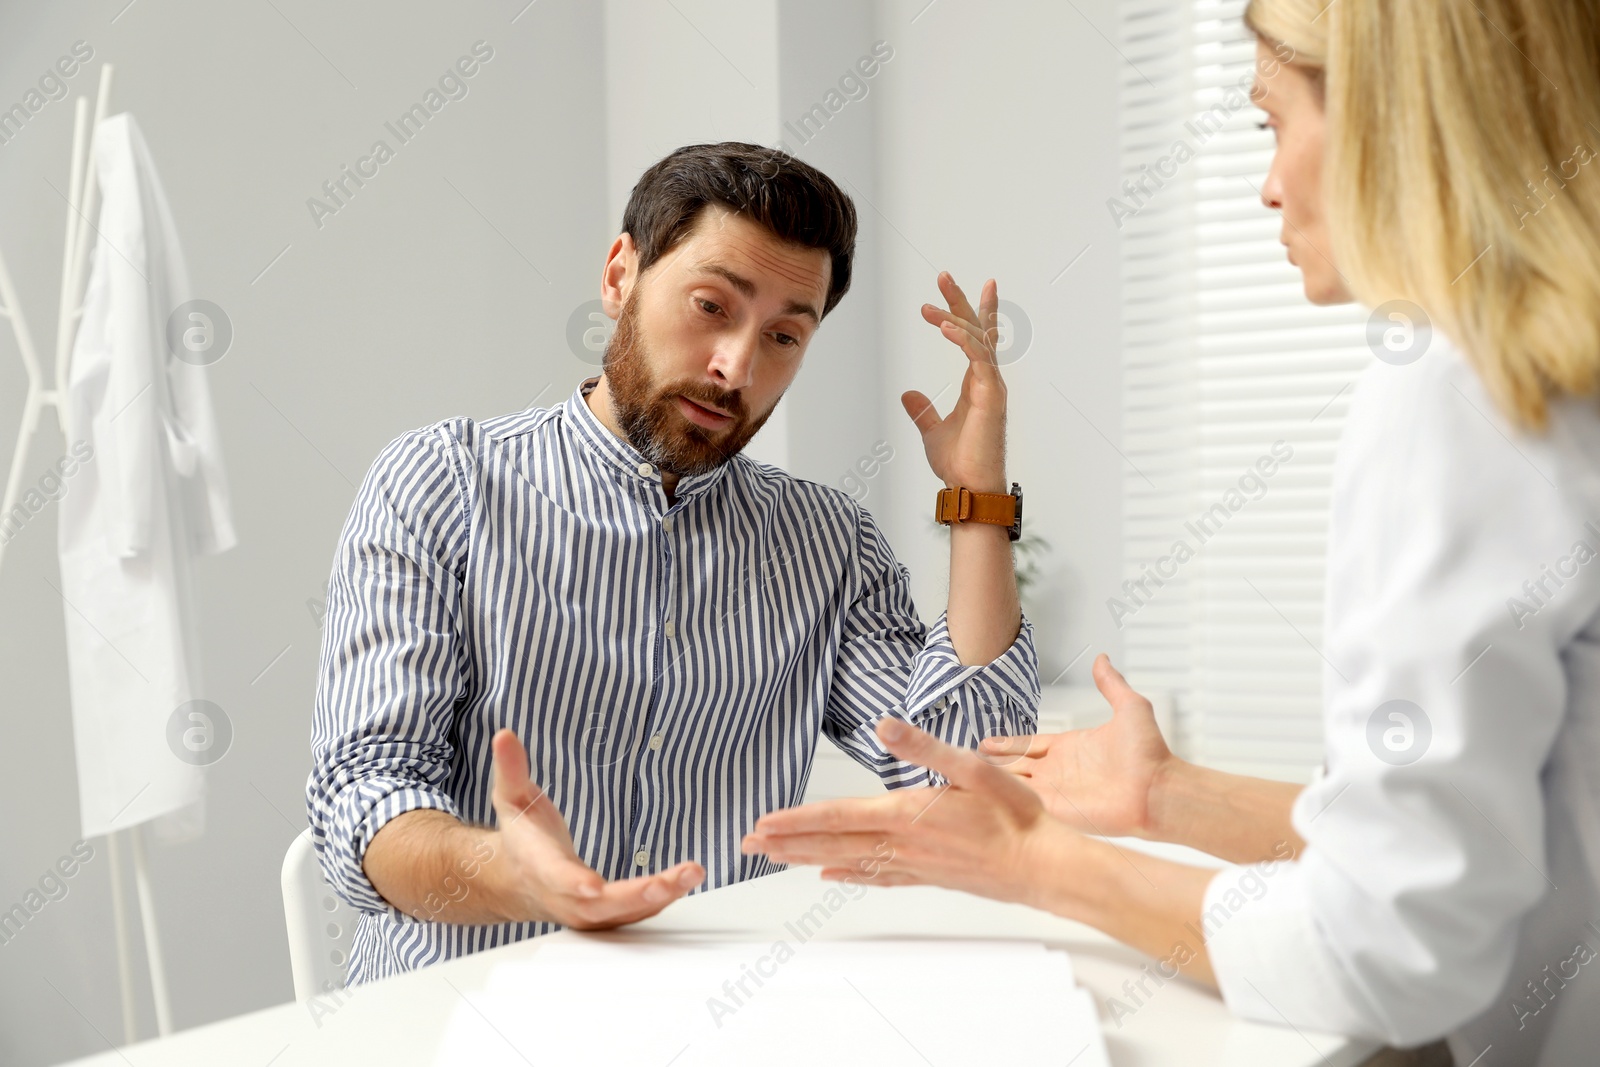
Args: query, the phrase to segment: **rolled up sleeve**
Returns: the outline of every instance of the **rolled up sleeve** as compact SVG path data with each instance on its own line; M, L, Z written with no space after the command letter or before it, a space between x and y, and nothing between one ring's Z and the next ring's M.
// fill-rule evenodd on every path
M394 817L412 810L433 809L460 815L445 786L455 754L451 741L455 707L469 685L459 623L466 515L453 440L439 426L402 435L382 452L366 475L341 536L330 580L312 730L313 769L307 783L307 804L315 848L325 875L339 896L358 909L385 912L399 921L415 921L384 901L363 871L364 854L374 835Z
M859 587L846 615L823 729L845 753L880 776L890 788L929 784L941 780L925 768L904 763L888 753L875 734L876 721L888 714L902 718L954 745L971 748L987 735L1035 733L1041 690L1031 625L1025 617L1011 646L988 665L962 665L951 642L943 614L931 628L920 621L912 601L908 571L897 561L871 516L856 505Z

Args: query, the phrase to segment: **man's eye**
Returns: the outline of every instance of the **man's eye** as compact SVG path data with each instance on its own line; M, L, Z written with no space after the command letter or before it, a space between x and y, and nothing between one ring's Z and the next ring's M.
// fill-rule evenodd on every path
M716 314L721 310L719 305L707 300L697 298L697 301L703 310L710 314Z
M789 335L781 333L774 333L774 337L780 345L787 347L798 346L798 340Z

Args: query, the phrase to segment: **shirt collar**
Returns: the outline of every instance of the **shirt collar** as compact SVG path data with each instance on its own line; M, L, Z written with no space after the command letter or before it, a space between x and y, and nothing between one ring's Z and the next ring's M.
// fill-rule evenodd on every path
M599 376L583 380L564 405L565 421L582 443L625 481L661 487L660 471L626 440L612 433L596 416L587 404L587 397L599 383ZM734 459L730 459L705 473L680 477L674 492L674 499L679 502L699 495L719 483Z

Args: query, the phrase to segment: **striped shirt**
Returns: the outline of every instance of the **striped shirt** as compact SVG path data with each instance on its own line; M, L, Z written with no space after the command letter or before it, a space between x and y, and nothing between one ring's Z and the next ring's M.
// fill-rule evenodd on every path
M877 719L892 713L969 748L987 734L1033 732L1040 689L1029 622L1005 654L986 667L960 664L942 618L930 630L915 614L906 576L869 514L847 495L738 455L709 473L682 478L669 507L657 469L600 423L584 402L592 378L563 404L485 420L451 419L404 434L382 450L363 482L341 535L331 575L314 716L308 809L317 855L334 891L360 911L348 973L350 985L560 928L552 923L449 925L402 913L381 897L363 873L364 849L387 820L413 809L440 809L472 824L492 825L490 740L499 727L511 728L530 750L531 775L564 814L580 857L607 880L646 874L694 859L708 872L702 888L717 888L778 869L766 856L740 854L740 840L760 815L801 802L820 734L895 787L927 783L928 772L890 757L872 731Z

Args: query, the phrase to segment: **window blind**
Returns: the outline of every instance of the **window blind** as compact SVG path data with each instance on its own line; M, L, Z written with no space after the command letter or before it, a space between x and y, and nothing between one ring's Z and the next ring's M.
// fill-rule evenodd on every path
M1253 70L1255 42L1241 22L1243 0L1122 0L1118 45L1125 57L1121 87L1121 190L1106 205L1120 226L1123 291L1125 582L1106 607L1118 619L1130 681L1175 695L1178 751L1199 762L1241 773L1304 781L1320 762L1323 580L1332 458L1354 376L1370 359L1361 306L1315 307L1303 297L1299 272L1284 259L1279 215L1259 202L1273 150L1272 131L1256 128L1265 117L1245 96Z

